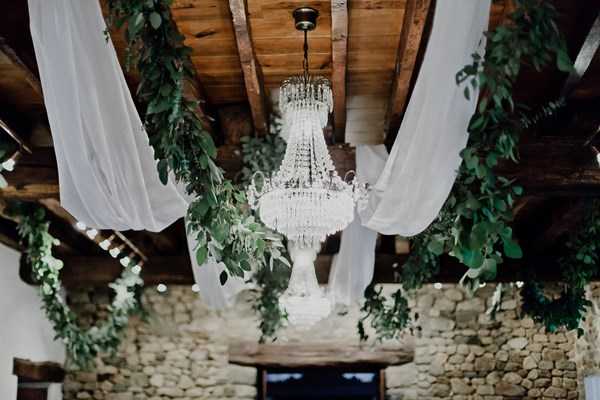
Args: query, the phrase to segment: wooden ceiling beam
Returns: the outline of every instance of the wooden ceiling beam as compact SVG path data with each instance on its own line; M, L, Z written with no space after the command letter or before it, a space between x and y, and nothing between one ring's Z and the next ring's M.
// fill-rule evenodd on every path
M432 4L432 0L407 0L406 3L399 44L396 59L395 73L393 79L391 95L388 104L388 108L386 117L385 132L386 136L390 135L395 137L397 131L400 125L408 99L419 50L422 45L422 40L428 15Z
M54 215L58 218L62 220L82 237L96 244L105 239L112 236L118 238L120 243L125 245L125 249L122 253L134 253L139 260L146 262L148 258L145 253L124 234L118 231L107 230L104 232L99 232L98 238L92 238L87 235L85 231L81 231L74 227L77 221L72 215L61 206L59 200L50 198L48 199L40 199L39 202Z
M61 271L61 281L66 288L93 286L104 286L113 281L121 274L123 268L118 260L114 259L107 255L87 256L65 255L62 259L65 265ZM193 285L194 281L189 256L186 254L177 256L153 256L143 265L141 275L146 285L151 286L160 283L182 285ZM515 260L507 259L498 269L497 282L511 282L523 280L523 273L533 268L539 271L540 279L544 281L557 281L561 279L560 271L555 259L548 255L543 254L527 260ZM402 266L407 259L408 255L376 254L373 282L380 283L398 283ZM466 271L466 267L453 258L445 255L441 260L440 272L428 282L457 283ZM320 284L327 284L333 255L318 255L315 265L317 278ZM28 265L22 261L20 276L29 277Z
M509 178L515 178L525 189L526 195L590 196L600 197L600 170L595 159L595 155L589 146L585 146L583 139L547 137L532 143L525 143L520 146L521 159L519 164L507 163L498 167L497 172ZM15 167L14 171L3 173L9 186L0 190L0 197L7 199L36 200L47 198L58 198L59 194L58 178L55 159L51 149L39 149L35 148L32 155L24 155ZM239 146L227 145L219 148L217 160L217 164L224 168L229 178L234 176L242 169L241 154ZM355 170L355 149L346 145L336 145L328 147L339 174L343 176L347 171Z
M337 143L344 143L345 139L346 111L346 81L347 59L348 37L348 0L331 0L331 29L332 51L332 74L331 79L334 103L333 110L333 120L334 138Z
M246 4L245 0L229 0L229 6L231 13L239 57L242 69L247 96L250 107L255 131L260 135L265 135L268 131L268 121L266 97L263 81L261 69L256 59L247 12Z
M22 72L25 77L25 79L31 88L40 95L43 96L42 87L40 81L38 77L20 58L16 53L8 44L6 40L2 37L0 37L0 50L11 62L16 68Z

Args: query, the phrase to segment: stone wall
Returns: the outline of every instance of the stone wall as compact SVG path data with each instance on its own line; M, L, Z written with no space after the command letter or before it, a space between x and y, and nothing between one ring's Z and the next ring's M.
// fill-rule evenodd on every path
M580 385L586 368L577 349L589 349L584 337L577 342L574 334L561 332L549 334L529 318L519 318L519 298L511 288L504 295L495 321L487 312L495 286L489 285L470 297L455 285L445 285L439 290L430 285L419 290L412 302L420 317L416 336L407 336L394 346L410 346L415 348L414 363L386 368L386 397L391 400L442 399L471 400L548 399L583 399L583 390ZM150 313L146 322L135 318L128 328L125 341L117 355L100 359L94 372L73 372L68 375L64 388L65 399L131 400L138 399L255 399L257 394L257 369L231 365L228 361L228 344L238 340L258 340L258 333L251 305L243 294L233 309L221 313L208 310L189 287L177 286L162 294L151 288L145 289L144 302ZM351 309L329 318L308 331L286 329L279 333L279 342L318 341L341 347L358 342L355 326L359 310ZM102 316L108 301L107 294L79 292L70 294L70 300L86 324Z
M417 309L422 316L420 322L422 329L421 337L416 340L415 362L417 371L415 399L448 399L459 400L476 399L491 400L514 399L574 399L578 397L578 385L575 358L575 335L561 332L549 334L529 318L519 318L519 301L514 288L504 294L500 309L494 320L486 311L490 305L494 286L488 285L469 298L455 286L448 286L438 290L428 287L421 290L417 297Z
M67 375L64 386L64 399L130 400L145 399L157 400L164 399L255 399L257 395L257 372L255 368L232 365L228 363L227 342L223 335L213 334L210 330L214 317L198 300L189 287L171 287L167 293L161 294L148 288L144 295L144 304L151 313L145 322L139 318L133 318L127 330L125 339L118 354L99 358L95 370L90 372L71 372ZM73 293L70 298L74 308L85 324L103 316L108 298L104 293ZM200 327L199 322L206 322L206 330Z

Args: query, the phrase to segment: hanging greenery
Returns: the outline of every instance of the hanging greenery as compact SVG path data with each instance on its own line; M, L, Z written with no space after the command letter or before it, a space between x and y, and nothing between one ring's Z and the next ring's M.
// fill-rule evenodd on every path
M544 285L532 279L525 282L521 290L523 312L544 325L548 331L553 332L561 328L565 328L569 330L578 329L579 335L583 334L581 323L591 303L585 297L585 288L600 271L600 201L597 200L588 205L588 209L583 223L578 230L566 244L568 254L560 258L558 262L562 278L562 291L558 297L547 297L544 293Z
M231 181L224 179L222 170L215 164L216 148L210 133L205 129L198 111L199 103L188 99L183 95L186 81L194 82L195 74L190 55L192 50L184 44L184 36L180 34L172 18L170 8L172 0L109 0L110 20L118 29L126 24L126 37L130 54L136 62L140 78L137 94L138 99L145 105L144 126L154 150L159 175L162 182L166 183L170 172L174 174L175 178L186 185L186 191L195 198L188 211L188 232L195 232L198 245L195 250L197 261L201 265L210 258L225 263L226 269L220 278L223 284L227 279L228 273L242 277L245 271L257 270L274 259L287 263L281 252L283 246L280 236L269 230L249 212L244 192L235 187Z
M44 208L28 203L19 203L11 206L9 212L18 219L18 233L25 248L28 263L31 265L33 278L38 283L43 308L56 333L55 339L60 339L65 345L68 363L72 363L77 368L88 368L99 353L115 353L120 343L122 333L126 327L129 316L140 311L140 304L137 297L143 283L140 277L132 271L131 266L125 267L120 277L109 285L115 292L114 299L108 309L109 317L100 325L85 329L77 325L77 318L65 302L61 293L61 285L59 275L63 263L52 255L52 247L59 242L48 232L49 224L46 220Z
M277 331L284 326L287 316L279 303L279 298L286 288L291 272L289 265L282 263L277 259L272 264L261 267L253 274L252 280L257 288L256 296L253 300L253 308L259 317L259 328L261 332L260 343L264 342L269 339L275 340ZM285 141L280 137L281 127L280 118L274 114L271 119L270 132L267 136L255 137L246 136L241 138L243 167L239 179L240 186L244 188L249 184L253 176L258 170L268 175L274 172L280 165L285 153ZM287 258L287 252L283 247L282 252L283 256Z
M464 85L464 95L468 100L476 88L480 94L478 106L469 124L469 142L460 155L463 159L452 191L437 219L426 231L411 240L411 254L402 269L401 281L405 290L416 289L439 271L439 256L446 254L456 258L468 268L467 278L478 280L493 279L504 257L522 258L522 250L514 238L511 225L514 200L524 192L514 181L498 175L494 169L500 161L518 162L517 147L521 131L540 118L526 116L527 109L513 99L513 88L522 66L528 65L539 71L554 60L560 71L570 71L572 67L564 41L556 25L557 11L550 2L535 0L517 0L515 10L504 24L485 34L487 42L485 58L476 53L472 55L473 62L456 73L456 85ZM383 318L375 329L387 336L394 336L394 330L405 327L400 324L387 324ZM365 312L381 307L381 299L368 292ZM547 106L550 113L563 102ZM408 321L406 317L397 319L401 321ZM393 296L402 296L400 291Z
M361 309L363 315L359 320L357 325L359 337L362 341L366 341L369 337L366 332L365 325L366 321L375 330L375 334L378 341L394 339L399 339L400 335L404 329L410 326L412 320L410 316L410 310L407 299L403 295L402 291L398 290L391 295L391 301L388 301L383 293L383 287L376 288L374 285L369 285L365 291L365 299ZM418 313L413 318L418 319Z

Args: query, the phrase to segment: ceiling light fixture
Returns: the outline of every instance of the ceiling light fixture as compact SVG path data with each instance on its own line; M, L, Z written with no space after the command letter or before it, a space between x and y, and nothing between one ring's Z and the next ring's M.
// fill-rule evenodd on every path
M290 252L294 265L288 288L280 300L287 312L291 323L295 321L307 326L330 313L330 302L322 293L318 285L313 263L320 246L327 236L343 229L353 220L355 203L366 196L366 187L339 177L328 150L323 133L333 106L333 99L330 81L322 77L312 77L309 72L308 45L308 32L316 28L318 11L309 7L300 7L293 12L296 28L304 33L303 75L287 78L281 86L279 104L283 119L283 129L282 136L287 137L287 146L284 158L279 168L271 177L267 177L261 172L257 173L248 188L248 199L252 208L258 211L260 218L266 226L286 236L290 244Z

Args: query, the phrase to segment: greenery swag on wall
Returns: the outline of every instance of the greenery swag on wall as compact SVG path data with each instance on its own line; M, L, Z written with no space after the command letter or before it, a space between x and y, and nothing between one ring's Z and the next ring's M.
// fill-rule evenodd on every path
M108 309L108 317L102 324L86 329L78 325L76 316L65 302L61 293L62 288L59 277L63 262L52 255L52 247L59 242L48 232L49 224L46 220L44 208L30 203L14 203L7 211L18 219L18 233L24 245L27 259L32 268L33 279L39 283L39 291L42 301L42 307L56 334L54 339L60 339L65 345L67 356L67 362L77 368L89 368L99 353L115 353L121 341L122 333L126 327L130 315L140 313L139 292L143 284L142 279L132 271L131 265L124 267L121 276L109 285L115 292L114 298Z

